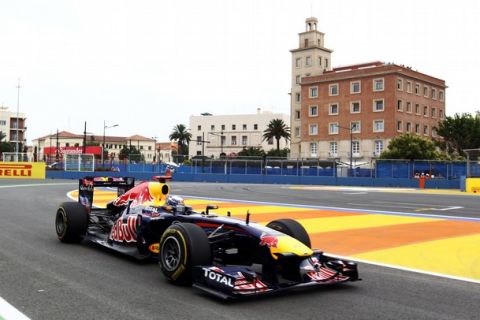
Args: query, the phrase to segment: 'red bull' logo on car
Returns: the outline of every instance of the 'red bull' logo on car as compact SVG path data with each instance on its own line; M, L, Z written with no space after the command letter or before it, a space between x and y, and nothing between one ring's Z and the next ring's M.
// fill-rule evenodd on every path
M109 239L116 241L135 242L137 241L137 220L138 216L134 215L135 216L129 216L125 223L123 217L119 218L113 227L110 234Z
M266 233L262 233L261 237L260 235L260 240L261 240L259 244L261 246L266 246L269 248L277 248L278 244L278 238L275 236L267 235Z
M132 207L143 204L145 202L153 200L153 196L150 194L149 185L148 183L143 183L133 188L126 193L122 195L113 202L114 205L117 206L127 205L132 200Z

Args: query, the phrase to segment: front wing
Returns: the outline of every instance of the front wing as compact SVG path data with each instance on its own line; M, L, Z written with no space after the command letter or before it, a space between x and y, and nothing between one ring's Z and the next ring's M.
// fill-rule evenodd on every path
M322 266L304 274L302 281L286 281L273 283L266 280L259 274L247 267L239 266L195 266L193 272L193 287L222 299L232 299L244 297L264 295L276 293L297 288L309 287L339 283L359 280L356 264L350 264L348 269L344 271L339 271L336 265L328 266L322 263Z

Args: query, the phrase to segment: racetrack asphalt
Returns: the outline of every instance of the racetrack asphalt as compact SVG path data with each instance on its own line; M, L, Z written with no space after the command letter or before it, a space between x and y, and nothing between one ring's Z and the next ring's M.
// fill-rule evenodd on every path
M359 266L363 281L344 285L285 294L277 296L232 303L220 302L190 288L174 286L165 281L156 263L141 263L89 244L64 245L55 238L54 215L58 204L66 200L66 193L76 188L76 182L57 180L19 182L2 180L0 186L0 296L32 319L268 319L317 318L340 319L478 319L480 294L480 285L471 283L365 264ZM417 212L479 218L479 196L406 194L328 190L293 190L281 185L201 184L173 182L172 187L173 193L196 196L310 205L319 205L405 212ZM12 184L24 184L24 187L3 187ZM25 186L38 183L42 186Z

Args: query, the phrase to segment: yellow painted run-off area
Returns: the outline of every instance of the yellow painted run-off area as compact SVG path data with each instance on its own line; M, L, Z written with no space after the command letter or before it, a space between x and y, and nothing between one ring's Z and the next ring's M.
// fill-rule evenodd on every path
M46 173L46 166L44 162L0 162L0 178L17 179L45 179Z
M426 217L415 215L373 214L352 210L322 209L276 205L221 201L212 201L201 199L186 199L186 204L192 206L197 211L205 210L206 204L216 204L220 208L214 212L223 216L229 211L233 217L244 219L248 210L251 214L251 220L264 224L276 219L291 218L300 222L306 229L310 235L313 247L337 255L368 262L399 267L423 272L476 281L480 281L480 222ZM102 207L116 196L114 192L102 190L95 190L94 205ZM75 199L79 194L74 190L68 195Z

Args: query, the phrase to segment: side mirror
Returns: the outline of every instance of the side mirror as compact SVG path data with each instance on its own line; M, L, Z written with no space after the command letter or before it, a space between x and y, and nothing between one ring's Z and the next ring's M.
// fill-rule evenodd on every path
M218 209L218 205L207 205L206 210L206 214L208 215L210 210L214 209L212 210Z

